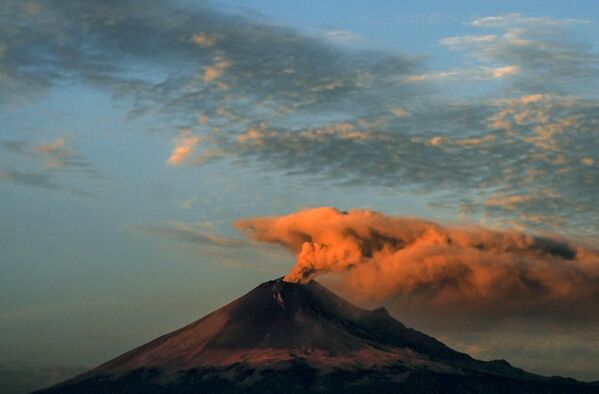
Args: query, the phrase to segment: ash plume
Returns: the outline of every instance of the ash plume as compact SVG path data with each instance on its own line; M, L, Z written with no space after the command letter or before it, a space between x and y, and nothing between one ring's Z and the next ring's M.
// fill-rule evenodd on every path
M596 251L567 239L536 236L514 231L496 231L474 226L461 228L445 226L419 219L389 216L372 211L356 209L347 212L326 207L298 211L285 216L254 218L239 220L233 225L254 240L279 244L296 254L296 264L284 279L290 282L308 282L316 277L329 282L356 300L375 301L407 301L413 306L423 306L441 309L456 307L461 311L478 311L493 315L509 315L523 312L580 318L595 314L599 309L593 300L599 295L599 255Z

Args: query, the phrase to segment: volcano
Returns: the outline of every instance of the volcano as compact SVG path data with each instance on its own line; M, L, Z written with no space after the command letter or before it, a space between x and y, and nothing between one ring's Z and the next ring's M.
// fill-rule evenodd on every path
M344 300L314 281L307 284L289 283L280 279L263 283L245 295L195 322L122 355L88 372L39 393L301 393L309 392L446 393L537 393L599 393L599 385L580 382L568 378L539 376L514 367L504 360L480 361L450 348L432 337L407 327L395 319L383 308L372 310L361 309Z

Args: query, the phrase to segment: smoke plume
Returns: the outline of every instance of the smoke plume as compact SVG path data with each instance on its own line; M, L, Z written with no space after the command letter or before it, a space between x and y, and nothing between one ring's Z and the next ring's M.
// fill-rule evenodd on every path
M584 309L591 313L599 310L594 301L599 294L599 252L565 239L535 236L515 231L495 231L478 227L453 228L418 219L388 216L372 211L355 209L348 212L326 207L302 210L285 216L244 219L236 222L235 227L255 240L283 245L297 255L295 265L283 280L297 282L307 282L321 275L355 299L375 301L390 300L408 301L413 305L443 308L458 306L460 310L499 311L503 313L530 311L542 313L550 311L568 315Z

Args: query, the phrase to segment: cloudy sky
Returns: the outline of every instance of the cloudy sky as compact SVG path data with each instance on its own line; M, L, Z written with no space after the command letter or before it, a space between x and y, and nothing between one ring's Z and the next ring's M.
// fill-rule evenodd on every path
M147 1L142 8L135 1L7 1L0 4L0 371L0 379L27 371L46 381L98 363L197 318L266 280L286 274L294 264L293 246L238 232L231 224L247 217L279 216L310 207L374 210L386 215L415 217L455 228L482 227L508 233L526 232L537 257L546 252L544 240L557 238L581 253L555 264L581 264L581 270L569 267L560 274L581 280L588 292L581 298L561 296L558 301L572 303L527 314L494 313L490 326L475 314L452 324L438 324L433 308L416 313L398 293L377 300L390 306L399 320L435 335L450 345L484 359L503 358L535 372L599 379L597 323L580 314L567 317L568 306L597 294L596 248L599 229L599 77L599 9L594 1L469 1L401 2L233 0L213 3L189 0ZM356 288L339 287L340 292L360 303ZM552 270L551 283L563 283Z

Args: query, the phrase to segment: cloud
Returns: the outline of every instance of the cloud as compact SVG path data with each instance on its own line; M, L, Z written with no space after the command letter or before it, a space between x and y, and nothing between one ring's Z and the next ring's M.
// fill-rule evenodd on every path
M535 236L519 232L498 232L479 227L447 227L419 219L388 216L372 211L354 209L346 213L332 208L315 208L300 211L285 216L243 219L236 222L235 227L253 239L259 241L279 244L296 254L296 264L284 279L290 281L305 282L315 278L327 278L355 299L400 302L422 310L451 310L458 314L484 316L495 319L533 314L550 316L555 319L582 319L595 318L598 310L594 301L599 294L599 253L565 239Z
M190 243L197 245L225 247L238 247L248 244L243 240L228 237L209 232L204 229L199 229L192 225L184 223L172 223L165 225L142 225L137 227L141 230L150 233L160 235L169 239L181 242Z
M482 80L489 79L495 79L502 78L511 74L515 74L519 71L517 66L503 66L494 68L486 67L482 67L466 69L456 69L420 74L410 75L405 77L405 82L419 82L435 80L458 80L462 82L466 79Z
M39 144L33 147L34 152L38 153L41 157L45 159L45 167L50 170L68 172L76 172L83 173L92 177L101 177L93 167L83 156L76 147L74 147L65 137L61 137L53 141Z
M197 197L192 197L185 200L181 203L180 208L186 210L191 210L193 207L194 202L197 200Z
M453 49L462 49L467 48L472 45L492 42L497 39L497 35L486 34L488 35L471 35L451 37L444 38L439 42L443 45Z
M201 114L198 118L198 123L203 126L204 125L208 124L209 119L207 115L203 114Z
M215 38L209 36L204 34L195 34L192 39L195 43L201 46L206 48L214 46L216 42Z
M185 127L174 140L174 147L166 162L172 166L179 166L184 164L197 165L201 165L226 155L226 152L218 146L206 147L202 152L196 152L198 146L202 143L208 144L213 143L213 137L210 133L199 136L193 134L191 129Z
M502 226L559 230L581 235L591 235L598 230L599 211L591 196L599 193L595 154L599 147L594 135L598 104L594 101L568 96L536 93L512 98L465 103L444 108L410 108L409 116L395 117L388 110L372 118L353 122L334 123L315 128L291 128L253 127L238 135L234 141L218 141L224 152L263 163L268 168L287 170L311 176L321 176L336 184L380 186L406 189L432 196L441 192L441 203L461 205L473 217L481 216ZM511 209L496 205L490 206L484 202L496 193L527 195L535 198L513 204Z
M402 117L409 116L409 111L401 107L393 107L388 109L388 111L392 114L397 117Z
M492 16L476 19L470 24L477 27L502 27L521 26L530 27L532 26L537 27L541 26L550 27L558 27L576 24L586 24L590 22L586 20L569 18L567 19L555 19L547 17L530 17L517 13L510 13L499 16Z
M62 189L61 185L57 182L51 174L38 172L23 172L12 169L0 169L0 179L26 185L50 189Z
M366 38L349 30L341 29L331 29L324 32L325 37L335 43L348 45L349 44L362 44L366 42Z
M231 66L231 64L229 61L222 59L215 59L215 62L213 64L205 66L204 77L203 79L206 84L220 77L224 74L225 70Z
M28 143L26 141L18 140L12 140L10 141L2 141L0 142L0 146L6 150L10 152L18 154L23 155L27 153L27 147Z
M62 137L53 142L40 144L35 147L35 150L41 153L50 154L52 154L63 151L65 147L66 143L66 138Z
M589 166L593 165L595 162L593 158L588 157L584 157L580 159L581 163Z
M321 38L302 35L286 27L269 24L241 15L227 14L205 4L184 7L174 2L150 0L141 11L135 1L123 1L112 4L92 0L74 3L52 0L39 4L39 13L31 14L23 1L7 1L1 22L5 45L0 62L3 72L1 97L8 100L24 92L38 94L59 81L73 80L120 95L132 97L136 103L131 115L138 116L151 109L184 119L197 119L197 112L201 109L211 115L225 102L232 112L243 112L246 117L274 115L283 111L320 113L352 102L370 106L383 102L391 90L395 93L403 91L397 77L413 69L417 62L406 56L366 50L354 51L322 42ZM143 66L144 72L136 72Z
M183 129L180 134L180 135L176 137L174 144L175 145L171 154L167 160L167 163L172 166L178 166L184 163L189 156L194 152L195 148L201 141L200 137L193 135L190 129Z
M533 323L524 323L520 320L519 324L513 322L491 329L477 330L473 329L449 334L447 329L437 329L439 333L434 336L446 343L451 343L453 348L465 352L479 359L488 360L500 358L508 360L513 365L526 370L548 376L566 376L588 381L597 380L597 362L599 354L599 337L595 326L591 324L587 327L574 329L570 326L566 329L557 325Z
M96 194L65 185L61 179L70 174L82 175L88 179L101 180L105 179L66 137L60 137L54 140L33 144L29 141L17 140L1 141L0 146L11 154L9 162L0 166L0 180L8 181L23 185L38 187L51 190L63 190L75 195L91 198L97 198Z
M514 74L518 72L518 67L516 66L506 66L502 67L498 67L493 69L492 70L493 77L497 78L501 78L507 75Z
M170 165L200 165L228 155L234 163L258 163L260 167L287 174L304 174L340 185L348 184L397 189L435 200L484 220L534 228L558 226L569 231L593 232L599 228L599 209L591 197L599 193L596 168L598 145L595 135L597 116L597 57L591 43L579 39L571 27L586 27L579 21L544 18L514 14L484 17L471 22L475 34L444 38L440 43L462 57L462 64L447 70L427 70L422 58L405 54L339 45L245 15L226 13L205 3L186 8L174 2L152 0L145 3L143 11L131 0L110 3L90 0L77 2L50 0L39 4L35 13L21 1L8 1L0 22L0 31L4 38L1 59L0 100L13 101L26 94L33 98L55 84L72 81L130 99L134 104L129 116L142 116L148 112L161 114L173 129L187 126L194 130L174 138L175 148L167 161ZM557 190L547 199L514 203L509 207L485 204L492 194L544 195L538 190ZM336 30L332 36L349 38L352 34ZM207 148L198 153L198 137ZM201 127L203 138L196 133L194 127Z
M472 35L443 38L441 44L453 50L465 51L473 58L485 65L510 64L519 71L517 77L510 81L510 89L521 92L540 92L561 93L576 90L578 94L591 91L596 85L596 74L598 70L599 59L588 44L575 38L567 29L569 25L585 23L585 21L570 19L555 19L544 17L529 17L519 14L506 14L506 15L481 18L473 21L472 25L477 28L494 30L494 34Z
M96 194L76 188L69 187L59 182L53 174L47 172L31 171L21 171L10 168L4 168L0 167L0 181L8 181L17 184L41 188L51 190L62 190L76 196L95 199L99 197Z
M204 150L195 156L193 160L193 165L202 165L209 162L221 157L226 156L226 152L222 149L218 147L211 147L213 148L208 148Z
M234 238L214 232L213 225L208 223L193 224L178 222L162 224L137 225L136 229L177 243L177 251L190 255L196 260L218 264L220 266L236 269L262 271L271 275L279 275L285 264L287 264L288 255L284 254L279 250L262 243L258 244L242 238Z
M44 162L44 169L49 171L58 172L69 172L82 173L92 177L101 177L88 160L80 153L79 149L75 146L65 137L59 137L52 141L41 142L34 145L29 141L15 140L1 141L0 146L17 157L25 159L29 162L40 160Z

